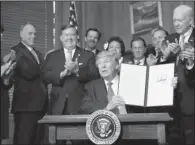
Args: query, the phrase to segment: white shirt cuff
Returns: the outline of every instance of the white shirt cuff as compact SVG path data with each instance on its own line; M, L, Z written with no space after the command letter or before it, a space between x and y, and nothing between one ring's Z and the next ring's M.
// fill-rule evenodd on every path
M160 58L160 62L164 62L168 59L166 59L162 57Z
M194 67L194 63L191 65L186 65L186 67L189 71L190 70Z

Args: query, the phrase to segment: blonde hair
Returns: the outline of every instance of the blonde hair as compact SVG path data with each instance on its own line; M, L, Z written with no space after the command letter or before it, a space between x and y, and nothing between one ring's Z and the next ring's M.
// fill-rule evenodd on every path
M110 52L110 51L105 50L100 52L96 55L96 64L97 66L97 62L102 58L106 58L104 57L109 58L111 59L117 63L119 63L119 61L114 52Z

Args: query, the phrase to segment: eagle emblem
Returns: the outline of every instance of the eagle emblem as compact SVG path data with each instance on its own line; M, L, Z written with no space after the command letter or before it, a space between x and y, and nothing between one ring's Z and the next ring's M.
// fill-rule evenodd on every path
M87 120L86 125L86 131L89 138L93 143L98 144L112 144L117 140L119 136L121 131L121 127L120 122L116 115L113 112L105 110L98 110L91 114Z

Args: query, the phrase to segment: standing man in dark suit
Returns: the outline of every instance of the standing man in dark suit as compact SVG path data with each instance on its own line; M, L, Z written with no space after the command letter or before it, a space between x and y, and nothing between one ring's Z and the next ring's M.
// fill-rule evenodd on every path
M146 53L148 54L146 55L152 54L157 57L160 55L160 51L161 43L165 38L167 35L168 37L168 33L163 27L159 26L157 28L153 29L151 33L152 37L152 46L153 46L152 48L148 48Z
M132 40L130 44L132 53L132 56L131 56L124 61L122 62L132 64L139 65L144 66L142 65L147 65L146 56L145 58L146 48L146 43L144 39L140 37L136 37L133 39Z
M69 25L64 25L66 26L62 26L60 39L63 45L63 48L54 51L48 54L45 60L43 67L43 71L44 79L47 83L51 83L52 85L50 105L51 109L51 114L56 114L60 115L65 114L77 114L81 101L82 100L84 84L91 80L96 79L99 75L98 71L95 65L95 58L93 53L80 48L77 45L77 35L76 30L73 26Z
M194 88L195 84L194 69L195 69L194 64L194 40L195 30L193 25L194 17L193 12L194 10L190 7L186 5L181 5L177 7L176 7L173 12L173 22L175 29L176 33L170 35L166 37L167 43L168 41L168 46L171 50L173 54L175 54L177 58L176 61L176 73L178 77L179 87L178 85L177 93L177 97L180 98L180 110L181 108L180 124L183 132L184 138L185 143L182 142L182 145L193 145L194 143Z
M96 55L98 54L100 50L99 50L96 48L97 44L99 41L101 37L101 32L96 28L91 28L87 29L85 36L85 46L86 44L85 50L91 51L92 52Z
M147 48L146 54L147 60L147 64L151 66L152 65L158 64L173 63L175 62L175 57L174 57L170 55L171 51L167 46L165 39L165 37L169 35L168 32L162 27L160 26L152 30L152 43L153 47L149 48Z
M21 26L20 32L21 42L11 49L16 52L16 66L13 77L14 79L14 89L12 107L12 112L14 115L14 121L15 125L14 132L14 143L19 145L24 144L39 144L44 134L43 130L42 132L43 127L38 125L38 120L44 116L46 110L47 104L47 92L46 87L41 76L41 66L44 58L41 53L33 48L35 36L36 36L36 30L33 24L29 23L25 23L25 24Z
M15 57L15 53L13 52L11 53L10 51L10 53L4 56L3 60L1 60L1 94L0 98L1 106L1 131L0 136L1 134L1 140L0 142L1 144L3 139L8 139L9 137L9 94L8 92L9 90L12 86L12 77L14 68L16 63L14 62L13 61ZM4 30L1 24L1 40L2 42L3 32Z

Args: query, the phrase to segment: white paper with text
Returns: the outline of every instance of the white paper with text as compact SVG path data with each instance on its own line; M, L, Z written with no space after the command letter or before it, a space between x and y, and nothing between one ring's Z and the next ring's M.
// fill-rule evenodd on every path
M147 67L145 66L140 66L128 64L121 64L120 78L119 89L118 94L124 98L125 103L131 105L144 106L145 87L146 79L146 71Z
M148 93L147 106L168 106L173 105L173 92L174 90L171 84L172 84L172 80L174 76L174 64L172 63L170 64L157 65L149 67L149 72Z

